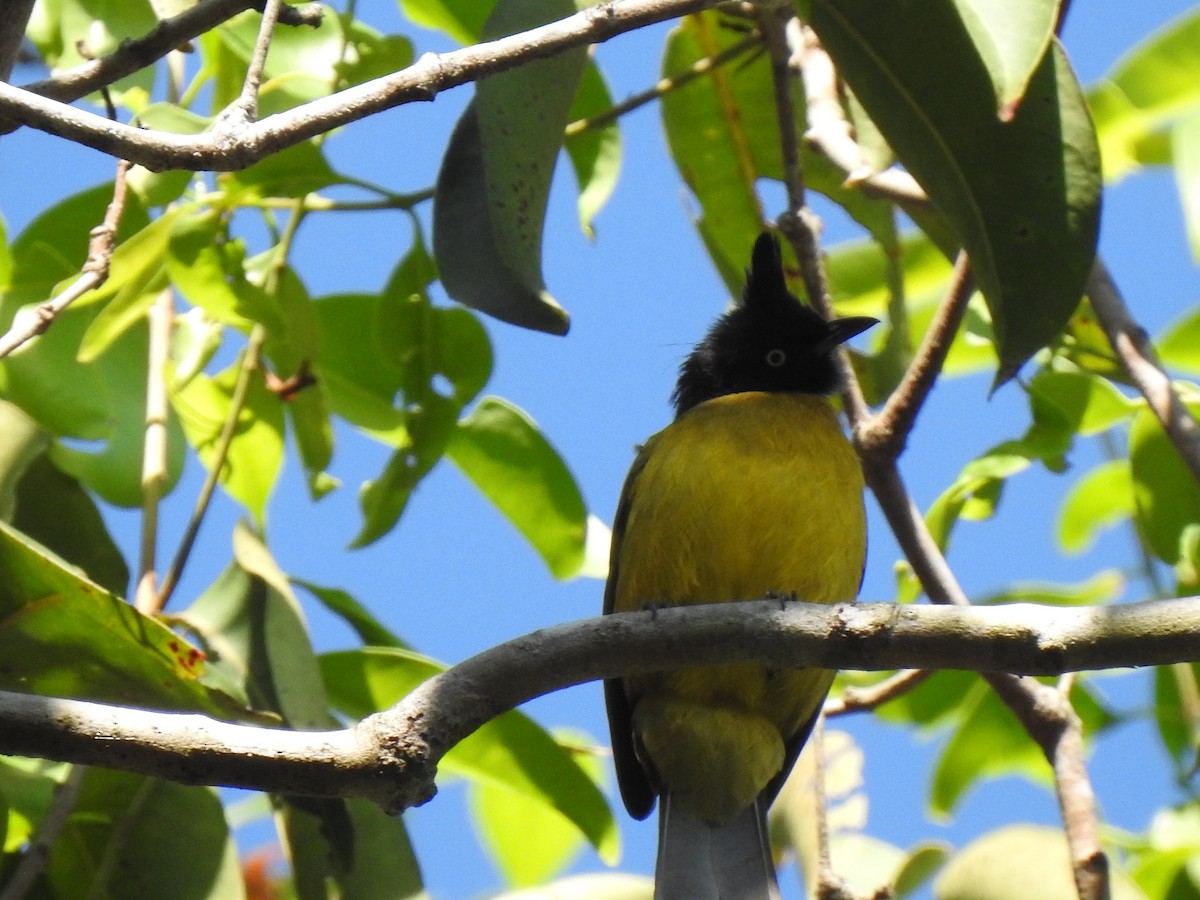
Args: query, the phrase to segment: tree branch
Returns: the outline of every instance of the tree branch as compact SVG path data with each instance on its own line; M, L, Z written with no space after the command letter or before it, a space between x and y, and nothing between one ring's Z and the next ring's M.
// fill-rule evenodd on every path
M200 715L151 712L95 703L0 692L0 753L41 757L135 771L179 781L321 796L361 796L395 812L431 798L437 762L446 751L490 719L539 695L591 680L673 667L755 660L780 668L800 666L878 670L918 666L1044 675L1079 670L1164 664L1196 660L1200 625L1200 596L1104 607L1068 608L1018 604L991 607L905 606L877 603L827 606L774 600L715 604L610 615L540 630L490 649L425 682L395 707L338 732L298 732L225 723ZM1028 726L1041 743L1047 718L1037 717Z
M1097 258L1090 273L1086 291L1107 338L1138 390L1142 394L1195 479L1200 484L1200 429L1185 405L1180 400L1160 362L1146 331L1133 319L1103 260Z
M627 31L708 8L719 0L611 0L553 23L493 41L485 42L444 54L426 53L410 67L233 130L192 135L149 131L109 121L96 115L0 82L0 115L46 132L140 164L150 169L239 170L294 144L381 111L419 100L429 101L444 90L576 47L602 42Z
M119 48L108 56L86 62L76 67L44 80L23 85L24 90L54 100L69 103L153 64L174 49L209 31L248 9L263 7L262 0L204 0L178 15L162 21L143 37L122 42ZM313 3L300 7L284 6L280 12L280 22L287 25L319 27L323 17L322 4Z

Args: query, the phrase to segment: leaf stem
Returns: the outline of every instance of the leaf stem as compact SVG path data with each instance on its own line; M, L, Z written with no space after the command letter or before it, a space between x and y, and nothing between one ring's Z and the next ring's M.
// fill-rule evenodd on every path
M170 287L160 292L149 312L149 342L145 429L142 480L143 500L139 560L139 573L135 593L135 607L146 615L158 613L161 609L157 588L156 553L159 508L168 477L168 424L169 407L166 384L169 347L174 318L173 297Z

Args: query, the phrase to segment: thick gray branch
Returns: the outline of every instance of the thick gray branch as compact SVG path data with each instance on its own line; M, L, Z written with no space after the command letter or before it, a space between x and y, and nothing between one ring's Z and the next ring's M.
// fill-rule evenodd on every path
M422 685L397 706L342 731L308 733L224 723L199 715L151 712L91 703L0 692L0 752L126 769L180 781L325 796L362 796L396 811L432 797L436 763L446 751L491 718L539 695L590 680L681 665L757 660L776 666L815 666L869 670L920 667L1047 675L1066 671L1166 664L1200 659L1200 597L1106 607L1062 608L1022 604L992 607L898 606L887 604L843 604L831 607L794 602L765 601L688 607L602 617L541 630L483 652Z
M602 42L621 33L711 7L719 0L614 0L529 31L444 54L427 53L408 68L250 124L224 123L201 135L181 135L137 129L5 84L0 84L0 116L153 169L232 170L244 168L277 151L378 112L417 100L433 100L441 91L579 46Z

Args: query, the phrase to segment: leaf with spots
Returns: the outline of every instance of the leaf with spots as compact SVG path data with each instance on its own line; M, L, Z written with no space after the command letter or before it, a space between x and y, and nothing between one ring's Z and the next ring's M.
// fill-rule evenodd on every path
M455 127L439 173L434 196L434 250L443 285L453 299L514 325L564 335L569 327L568 315L546 290L541 269L541 246L546 207L554 167L587 56L586 48L579 48L479 81L475 95ZM497 5L483 30L485 40L516 33L575 13L572 0L505 0Z

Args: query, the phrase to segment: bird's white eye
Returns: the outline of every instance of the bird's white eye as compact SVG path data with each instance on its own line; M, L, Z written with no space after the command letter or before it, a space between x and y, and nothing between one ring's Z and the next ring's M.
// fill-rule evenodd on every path
M766 363L773 368L777 368L783 365L786 361L787 357L785 352L780 349L776 348L768 351L765 357Z

